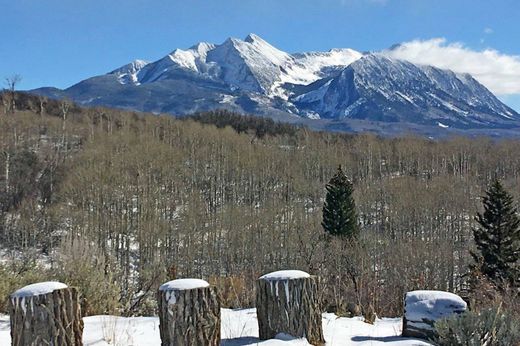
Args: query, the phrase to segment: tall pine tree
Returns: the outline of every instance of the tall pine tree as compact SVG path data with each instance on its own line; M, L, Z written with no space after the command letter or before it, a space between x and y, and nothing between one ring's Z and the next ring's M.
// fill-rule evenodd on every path
M355 202L353 196L353 186L343 171L340 164L335 174L326 186L327 193L323 209L323 217L322 226L327 233L336 236L343 236L351 239L357 237L359 233L359 227L357 217Z
M483 214L477 213L476 220L479 226L473 229L473 233L478 253L471 252L477 264L476 266L480 272L496 283L501 283L505 280L514 285L518 285L520 270L520 219L514 206L513 198L503 187L499 180L495 180L486 192L486 194L483 198L484 210Z

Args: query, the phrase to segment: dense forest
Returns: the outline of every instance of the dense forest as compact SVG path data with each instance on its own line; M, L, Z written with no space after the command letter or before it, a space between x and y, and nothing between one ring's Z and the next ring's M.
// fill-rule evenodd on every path
M475 214L481 210L481 196L495 177L517 198L520 193L520 141L479 138L454 138L438 141L414 137L380 138L370 134L356 135L321 132L223 112L206 113L183 119L102 108L81 108L67 101L54 101L24 94L4 95L0 113L0 272L0 312L5 311L5 298L16 288L33 281L56 279L81 288L84 313L152 314L156 309L153 297L160 283L176 277L201 277L219 286L224 307L254 306L254 280L267 271L292 268L321 275L325 308L341 314L358 313L392 316L401 315L403 294L411 289L436 289L465 294L469 283L470 250L474 247L472 228ZM325 237L321 224L325 186L340 164L352 182L360 225L360 246Z

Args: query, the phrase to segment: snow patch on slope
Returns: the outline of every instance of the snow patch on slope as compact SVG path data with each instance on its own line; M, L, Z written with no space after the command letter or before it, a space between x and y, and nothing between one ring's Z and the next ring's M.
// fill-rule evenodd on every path
M202 67L206 67L206 59L208 52L215 48L215 45L205 42L201 42L187 50L177 49L172 52L169 56L172 62L178 66L191 70L195 72L205 72L206 68L200 68Z
M138 79L138 74L145 66L149 64L149 63L143 60L136 60L115 70L110 73L116 75L118 80L122 84L130 84L139 85L140 83Z
M306 67L305 68L318 78L322 77L326 69L333 67L345 67L349 65L362 57L364 55L357 51L350 49L332 49L327 52L316 52L298 53L293 55L296 61Z

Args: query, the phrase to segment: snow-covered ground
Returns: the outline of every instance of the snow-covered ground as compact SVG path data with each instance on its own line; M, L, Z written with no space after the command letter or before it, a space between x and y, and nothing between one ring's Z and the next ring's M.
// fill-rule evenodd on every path
M401 330L401 318L385 318L377 320L375 325L364 323L361 318L339 318L333 314L325 313L323 317L323 328L327 345L395 345L431 345L419 340L399 337ZM107 345L122 346L152 346L160 345L159 326L159 320L155 317L139 317L127 318L107 316L92 316L84 318L85 325L83 338L85 346L103 346ZM279 335L276 340L258 341L258 329L255 309L248 309L236 310L222 309L222 345L228 346L251 345L269 346L274 345L309 345L305 340L292 338L286 335ZM9 316L0 316L0 345L10 345L9 324Z

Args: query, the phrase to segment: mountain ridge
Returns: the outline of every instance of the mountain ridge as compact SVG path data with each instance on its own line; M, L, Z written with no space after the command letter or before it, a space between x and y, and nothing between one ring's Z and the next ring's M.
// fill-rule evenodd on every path
M459 74L429 66L420 66L407 61L390 58L383 53L362 53L349 48L335 48L325 52L308 52L289 54L275 47L255 34L249 34L244 40L229 38L219 45L201 42L187 49L177 49L155 62L136 60L103 75L91 77L63 90L52 88L35 89L30 92L56 98L67 97L85 106L103 105L112 107L181 115L199 111L223 109L272 117L296 123L305 119L339 122L339 129L349 128L348 123L355 121L410 124L437 127L440 132L449 129L508 129L520 127L520 114L500 102L489 90L468 74Z

